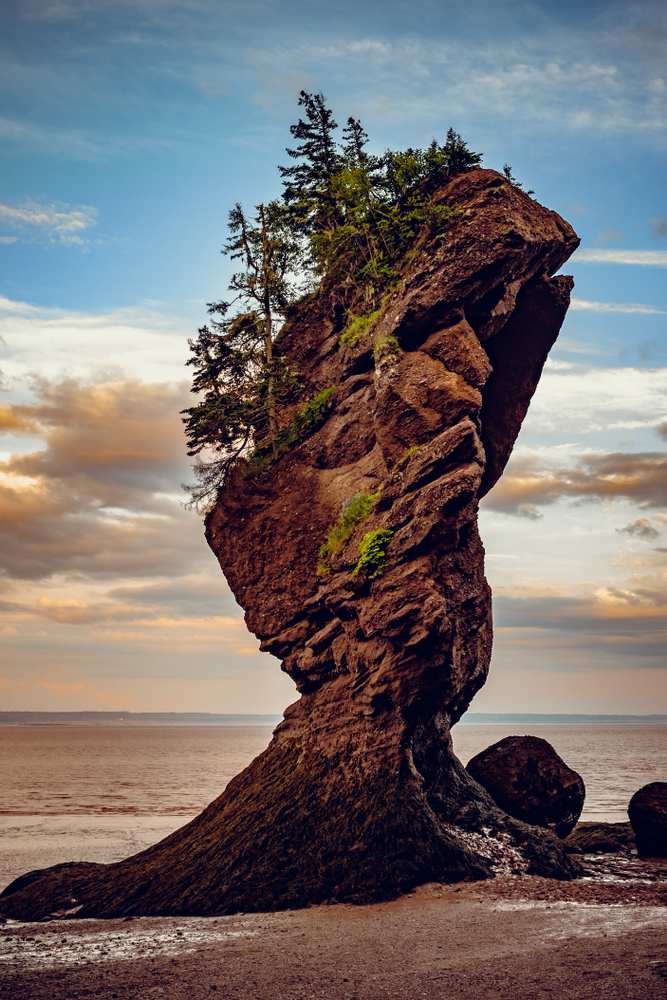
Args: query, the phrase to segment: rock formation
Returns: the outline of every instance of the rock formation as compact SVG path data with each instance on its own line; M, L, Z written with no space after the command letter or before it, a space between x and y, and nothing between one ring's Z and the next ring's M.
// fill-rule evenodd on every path
M553 830L561 838L565 838L574 829L582 810L585 798L585 788L581 776L569 767L546 740L532 736L510 736L487 748L468 762L467 771L491 796L496 804L510 815L523 821Z
M272 462L249 464L232 475L207 519L206 536L261 647L278 657L300 692L267 748L197 819L148 850L117 865L62 867L19 879L0 899L4 912L26 917L75 908L80 915L223 913L292 907L327 900L362 902L389 898L423 881L489 877L493 872L486 840L503 843L521 870L568 879L580 870L553 833L512 819L471 779L452 752L450 730L486 679L492 643L491 604L476 521L478 501L500 477L567 308L573 279L553 276L579 243L570 226L491 170L478 170L452 179L433 195L434 201L461 206L461 214L436 241L407 255L401 283L355 336L342 337L349 323L350 290L327 282L296 309L275 347L300 375L310 407L283 416L284 425L299 426L299 441ZM345 520L352 501L359 517Z
M636 845L639 856L648 857L667 857L667 782L653 782L644 786L633 795L628 807L628 814L636 840Z

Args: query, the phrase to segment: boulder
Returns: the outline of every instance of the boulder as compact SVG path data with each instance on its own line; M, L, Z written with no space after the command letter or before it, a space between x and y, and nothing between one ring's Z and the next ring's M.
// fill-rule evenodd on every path
M653 782L644 786L633 795L628 807L628 815L635 835L638 854L645 857L667 857L667 782Z
M486 789L497 804L510 815L525 822L553 830L559 837L564 838L574 829L582 810L585 797L585 785L579 774L567 766L547 740L532 736L510 736L487 748L468 762L467 769L474 779Z

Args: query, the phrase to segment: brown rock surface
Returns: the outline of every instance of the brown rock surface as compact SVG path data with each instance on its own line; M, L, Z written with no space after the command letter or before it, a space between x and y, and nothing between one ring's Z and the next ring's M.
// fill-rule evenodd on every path
M487 790L495 802L510 815L525 822L552 829L560 838L567 837L574 828L582 811L585 797L585 787L580 775L569 767L546 740L531 736L510 736L487 748L468 761L467 770L472 777Z
M628 815L635 835L638 854L645 857L667 857L667 782L653 782L644 786L633 795L628 807Z
M207 519L206 534L251 629L294 680L302 697L289 708L270 745L197 819L149 850L116 865L42 873L28 884L9 886L0 901L6 913L27 917L79 906L82 915L222 913L276 909L329 900L363 902L389 898L421 882L492 876L494 851L485 851L486 837L517 859L518 870L566 880L581 870L552 833L517 821L500 811L453 756L449 731L485 681L492 647L491 602L476 523L478 499L501 473L568 305L571 277L551 277L579 244L572 228L493 171L477 170L448 182L433 199L462 206L464 215L434 244L413 255L400 283L356 348L341 345L351 293L328 284L298 307L275 346L304 381L304 401L335 385L325 423L271 465L234 473ZM346 502L359 493L376 496L372 511L331 558L330 573L318 576L318 552ZM387 560L383 575L354 573L363 536L382 530Z

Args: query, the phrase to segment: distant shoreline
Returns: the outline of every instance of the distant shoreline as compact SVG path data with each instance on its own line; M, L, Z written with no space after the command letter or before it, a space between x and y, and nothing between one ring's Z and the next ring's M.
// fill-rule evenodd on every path
M250 725L276 725L284 719L281 714L231 714L172 712L168 713L90 711L68 712L20 711L1 711L0 716L0 726L93 726L116 727L143 725L222 725L227 726Z
M277 714L230 714L173 712L167 713L89 711L71 712L16 711L0 712L0 726L87 726L124 727L142 725L157 726L190 725L205 726L277 725L284 716ZM459 725L485 725L502 724L529 725L564 725L573 724L596 725L667 724L667 715L608 715L515 713L468 713L460 720Z

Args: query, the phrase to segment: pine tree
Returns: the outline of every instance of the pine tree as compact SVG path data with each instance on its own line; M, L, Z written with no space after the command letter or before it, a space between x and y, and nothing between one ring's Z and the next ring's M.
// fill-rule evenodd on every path
M451 175L455 175L469 171L480 165L482 156L469 150L467 144L462 138L451 126L447 133L445 145L442 149L447 159L447 172Z
M341 166L341 160L333 134L338 127L322 93L310 94L301 90L299 105L305 108L306 121L300 118L297 124L290 127L291 134L302 142L294 149L285 149L289 156L301 162L289 167L279 167L285 188L283 198L291 210L290 214L293 226L305 234L331 227L335 222L336 207L331 188L333 179Z
M193 465L198 484L184 487L192 492L192 504L200 507L220 487L237 458L247 450L251 442L268 444L274 448L278 429L278 407L291 397L297 386L296 376L274 352L273 343L280 322L296 290L289 277L299 266L303 250L286 224L284 209L275 202L257 205L254 219L248 218L239 203L229 213L230 237L221 251L241 263L241 269L232 275L229 289L237 293L235 300L208 304L211 325L200 328L196 341L189 341L192 356L187 363L195 368L192 391L205 394L201 402L183 411L190 456L198 456L207 449L216 455L210 462L200 458ZM237 301L243 308L230 317L229 312Z

